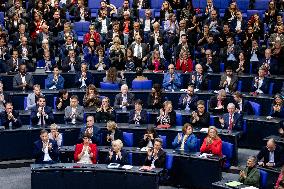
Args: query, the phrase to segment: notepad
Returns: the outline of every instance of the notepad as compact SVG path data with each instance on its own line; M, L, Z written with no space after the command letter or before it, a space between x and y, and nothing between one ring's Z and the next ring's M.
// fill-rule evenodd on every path
M207 133L208 132L208 128L202 128L201 127L200 132L206 132Z
M120 164L116 163L111 163L106 167L109 168L119 168Z
M124 169L129 170L133 168L133 166L129 165L125 165L121 167Z
M253 186L250 186L246 187L241 189L258 189L258 188Z
M232 187L236 187L240 185L241 185L243 184L237 181L232 181L224 184L228 185L226 186Z

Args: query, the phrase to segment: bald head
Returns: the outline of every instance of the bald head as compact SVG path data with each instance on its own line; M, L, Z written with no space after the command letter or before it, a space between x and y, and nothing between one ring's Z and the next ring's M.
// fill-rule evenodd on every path
M201 64L196 64L195 69L198 74L202 74L203 72L203 66L202 68Z
M269 151L274 151L276 147L276 145L275 140L271 138L271 140L270 138L267 142L267 145L266 146Z

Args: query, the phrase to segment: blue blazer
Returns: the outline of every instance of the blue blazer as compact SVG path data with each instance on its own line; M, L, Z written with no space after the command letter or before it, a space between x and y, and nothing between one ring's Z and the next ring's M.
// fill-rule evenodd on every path
M93 59L93 60L90 64L90 69L96 70L97 68L94 66L97 65L99 63L99 59L98 56L94 56ZM110 65L109 58L105 56L104 55L103 63L106 65L105 70L107 70L108 69Z
M87 70L86 77L87 77L86 82L85 80L86 86L87 86L94 83L94 80L92 74L88 71ZM82 77L81 76L82 72L80 71L76 73L75 80L75 86L79 88L81 85L83 83L78 80Z
M64 87L64 81L65 81L63 77L60 75L59 75L57 84L55 85L56 87L56 89L63 89ZM53 80L54 76L53 74L50 74L47 79L46 87L48 88L52 87L55 83Z
M167 90L178 89L180 89L182 85L181 78L180 74L176 72L174 72L174 77L176 78L172 81L174 82L169 82L171 77L171 74L169 73L165 73L164 75L163 84L163 88Z
M235 112L233 115L233 130L241 131L243 128L243 118L241 114ZM224 113L226 114L222 114L224 115L222 116L224 120L224 129L229 129L229 113Z
M44 117L46 125L48 125L54 123L54 116L52 110L52 108L48 106L45 106L44 109L45 113L48 115L48 119L47 119ZM32 125L35 126L38 124L39 120L38 116L37 118L38 108L40 107L36 106L31 109L31 114L30 116Z
M45 60L43 59L39 60L38 59L38 64L43 67L45 67L46 63L45 65ZM52 69L56 64L55 58L54 60L53 58L49 61L51 61L51 67L48 68L51 70L52 70Z
M198 147L197 146L197 137L192 133L186 140L185 144L184 145L184 151L192 152L196 152ZM177 135L172 143L172 146L176 149L180 149L181 145L181 142L178 143L178 135ZM182 142L185 135L182 132L182 140L181 140Z
M92 143L94 143L98 145L101 143L101 135L100 128L96 126L93 126L93 136L91 137ZM81 143L87 127L85 126L81 128L80 131L79 139L78 143Z
M36 140L38 141L34 142L34 148L33 153L35 160L36 158L35 163L42 164L44 159L44 152L42 151L43 145L42 140ZM51 161L57 162L59 157L59 152L57 144L58 143L54 140L49 139L49 143L53 144L52 145L52 149L50 150L48 150L50 158L53 160Z
M282 105L280 112L275 112L273 108L273 104L272 103L271 109L270 116L280 118L284 118L284 106Z
M139 124L147 124L147 111L144 109L142 109L140 114L141 118L139 122ZM135 124L134 118L135 116L135 111L134 109L130 111L129 118L129 124Z

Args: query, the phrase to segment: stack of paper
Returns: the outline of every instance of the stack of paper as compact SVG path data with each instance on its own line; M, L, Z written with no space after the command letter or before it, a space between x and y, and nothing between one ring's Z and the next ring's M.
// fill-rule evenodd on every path
M240 185L241 185L243 184L237 181L232 181L224 184L228 185L226 186L232 187L236 187Z

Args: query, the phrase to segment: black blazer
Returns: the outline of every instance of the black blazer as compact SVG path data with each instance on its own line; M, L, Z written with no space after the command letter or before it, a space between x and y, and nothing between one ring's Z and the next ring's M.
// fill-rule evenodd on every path
M146 147L149 142L150 139L146 138L148 139L144 140L144 136L143 134L143 138L140 140L138 145L140 149L141 148ZM158 137L158 136L155 132L153 135L153 140L151 140L153 145L154 145L154 139Z
M191 117L190 121L193 126L199 128L205 128L205 127L207 128L210 124L210 114L209 112L205 112L201 115L198 115L199 119L199 121L197 121L194 123L192 123L193 119L193 117Z
M48 125L54 123L54 116L52 110L52 108L48 106L45 106L44 109L45 113L48 115L48 119L47 120L45 116L44 118L46 125ZM38 124L39 120L38 116L37 118L38 108L40 107L36 106L32 108L31 111L31 117L30 115L32 125L35 126Z
M121 139L119 140L123 141L123 135L122 131L118 130L120 129L115 129L114 140ZM105 136L105 140L107 145L110 146L111 146L111 142L108 142L106 139L107 139ZM111 131L107 131L107 134L110 135L111 133Z
M189 105L191 111L192 110L197 110L197 105L198 97L197 95L193 95L191 98ZM187 94L182 94L179 99L178 107L183 110L185 109L187 105L187 101L182 100L187 97Z
M208 90L208 81L207 74L201 74L200 78L201 77L200 81L197 80L197 74L198 76L197 72L193 72L192 74L195 78L195 79L193 82L192 78L191 76L190 83L188 84L193 85L194 85L194 87L200 90Z
M212 97L211 96L209 103L209 110L210 112L219 113L223 113L227 112L227 105L229 104L229 100L227 96L222 102L223 108L224 109L215 109L217 106L218 101L217 99L217 95Z
M13 110L12 113L14 117L17 120L15 121L9 120L6 111L1 112L0 115L1 126L4 126L6 130L7 129L9 128L9 124L11 121L13 130L14 128L18 128L22 126L22 125L18 111Z
M275 167L279 167L283 165L284 160L283 151L281 147L277 145L276 144L276 148L274 152L274 159ZM267 148L265 147L264 146L258 154L257 157L258 161L260 161L263 157L265 164L269 162L269 152Z
M268 89L269 83L268 78L264 77L262 85L260 88L261 92L262 90L264 94L267 94L268 93ZM252 92L254 92L258 89L254 86L255 82L255 77L253 80L252 88Z
M169 124L171 126L175 126L176 120L176 113L173 109L169 114L170 120L169 119L170 122L166 124ZM159 113L158 117L157 117L156 125L164 124L166 123L161 122L160 118L159 120L158 118L160 115Z
M44 152L42 151L43 145L42 140L36 140L38 141L34 142L34 150L33 152L35 160L36 158L35 163L45 163L43 162L44 158ZM50 158L54 161L58 161L59 153L57 143L55 140L49 140L49 144L50 142L52 145L52 149L50 150L48 150Z
M160 149L157 155L158 157L159 158L155 160L154 164L156 168L164 168L165 166L165 164L166 152L162 150L164 149ZM147 156L144 163L145 166L151 166L152 162L154 157L151 157L151 159L148 159L148 156Z
M115 98L114 107L116 108L120 108L120 104L121 105L123 100L122 93L120 93L116 95ZM130 105L126 108L133 108L134 104L134 94L133 94L129 92L127 92L127 103Z
M116 154L113 150L113 155L111 159L109 158L109 154L108 154L106 159L106 163L117 163L123 165L129 164L128 163L128 153L124 150L122 148L121 153L122 157L123 158L119 159L120 158L116 159Z
M146 124L147 122L147 111L144 109L142 109L140 114L141 118L139 122L139 124ZM134 121L135 113L135 109L134 109L130 111L129 118L129 124L135 124L135 119Z

